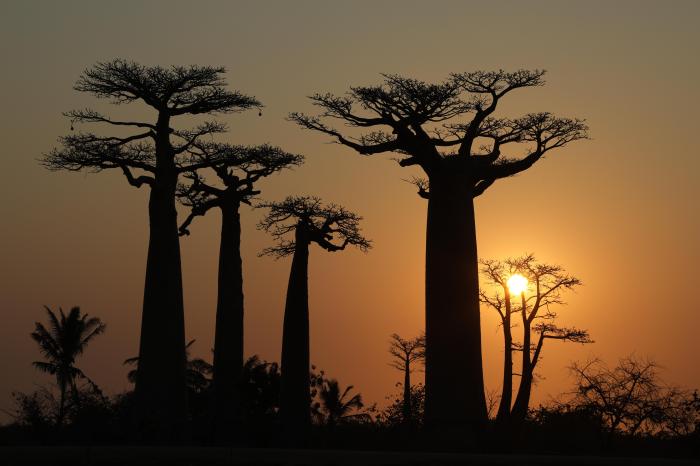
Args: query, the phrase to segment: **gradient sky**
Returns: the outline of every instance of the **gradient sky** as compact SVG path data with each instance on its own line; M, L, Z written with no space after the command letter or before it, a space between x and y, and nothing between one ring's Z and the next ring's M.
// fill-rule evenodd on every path
M381 73L395 73L435 82L454 72L497 69L545 68L547 86L515 92L502 102L501 117L541 110L588 119L592 138L554 152L524 174L498 182L476 202L480 257L498 258L532 252L542 260L561 264L585 282L561 311L562 323L588 328L596 344L585 346L547 342L534 398L538 403L571 388L566 368L571 362L596 356L611 362L632 352L657 359L668 382L691 388L700 387L697 358L700 245L698 124L700 60L700 2L596 2L320 1L272 2L146 2L6 1L0 6L2 178L0 185L0 313L0 408L10 408L10 392L52 382L29 365L40 356L29 336L35 320L44 320L43 306L78 306L108 323L106 335L96 339L78 365L110 394L128 388L122 360L136 355L147 244L147 190L131 188L120 174L49 173L36 162L70 126L60 112L89 105L119 117L140 108L114 108L71 89L81 71L98 61L121 57L152 65L188 64L225 65L230 86L259 98L266 105L261 118L254 112L221 118L232 130L220 139L234 143L271 143L307 156L304 167L260 182L264 199L280 199L288 194L307 194L343 204L364 216L364 233L375 242L369 254L352 251L332 255L313 248L310 259L311 361L344 384L354 384L368 402L383 404L401 375L388 366L387 339L393 331L409 338L423 329L425 203L405 181L416 172L401 168L387 156L362 157L319 134L303 131L284 119L290 111L313 111L305 96L318 91L344 92L351 85L378 84ZM290 261L256 257L271 239L254 228L260 213L243 207L243 243L246 307L246 353L278 361L285 290ZM187 337L197 339L193 353L208 357L213 337L219 216L214 212L192 225L192 235L182 241ZM501 342L495 313L485 310L482 323L485 375L489 390L500 388Z

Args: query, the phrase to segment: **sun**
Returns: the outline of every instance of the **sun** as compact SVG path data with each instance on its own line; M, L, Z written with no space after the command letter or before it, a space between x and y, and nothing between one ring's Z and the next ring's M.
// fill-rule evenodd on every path
M527 289L528 283L527 278L522 275L518 274L514 274L507 280L507 285L511 294L514 295L518 295L522 293Z

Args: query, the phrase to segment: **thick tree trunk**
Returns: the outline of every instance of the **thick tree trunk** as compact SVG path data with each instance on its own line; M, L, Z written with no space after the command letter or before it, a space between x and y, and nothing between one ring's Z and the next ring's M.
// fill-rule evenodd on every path
M287 443L299 445L305 442L310 424L310 360L308 290L308 255L309 243L302 228L296 227L296 245L289 278L284 318L281 363L281 382L280 409L284 433Z
M410 363L407 361L405 361L404 374L404 384L403 403L402 408L403 416L403 420L406 425L413 423L412 414L411 386L410 373Z
M441 173L431 175L427 222L426 255L426 379L425 424L428 429L443 431L466 431L467 435L479 432L485 424L487 416L482 369L477 248L472 190L468 180L460 173Z
M135 386L137 431L135 435L144 440L169 441L181 439L185 436L186 408L184 314L180 251L175 200L175 191L178 177L172 158L172 150L167 139L169 121L161 117L158 122L159 134L163 136L158 139L156 146L157 170L154 183L151 187L149 206L149 219L150 229L144 295L138 367Z
M502 393L497 414L496 421L500 423L507 421L510 415L512 400L512 376L513 370L512 347L511 316L510 295L507 287L504 287L504 297L506 304L505 314L503 322L504 340L504 359L503 374Z
M218 280L218 297L217 304L213 367L213 415L215 438L220 441L230 440L239 421L240 409L240 398L238 389L243 363L243 354L244 336L243 332L244 306L242 264L240 250L241 230L240 226L239 203L221 207L222 217Z

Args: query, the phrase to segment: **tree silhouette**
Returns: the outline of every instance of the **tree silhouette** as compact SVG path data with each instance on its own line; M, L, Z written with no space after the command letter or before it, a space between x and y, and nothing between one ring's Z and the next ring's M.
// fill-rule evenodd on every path
M248 358L243 365L242 374L242 394L244 410L244 416L247 422L258 420L274 418L277 414L279 410L279 404L280 384L281 376L279 370L279 365L275 362L271 362L261 361L257 355Z
M277 240L277 244L264 250L262 254L278 257L293 256L287 291L284 318L281 363L281 383L280 408L283 427L291 443L304 443L310 423L309 333L308 286L308 258L310 245L314 243L330 253L343 250L349 245L365 251L370 248L370 242L361 235L359 225L360 217L335 204L323 205L317 197L287 197L283 202L262 203L259 207L268 209L268 213L259 224L259 228L268 232ZM293 239L286 238L293 233Z
M351 421L360 421L367 420L369 416L367 413L359 412L364 406L360 393L351 396L350 393L354 387L350 385L343 390L340 387L337 379L324 379L321 384L318 390L319 406L318 414L320 422L328 427L333 428L339 424Z
M180 228L181 234L189 234L189 225L198 216L204 216L210 209L217 208L221 211L221 231L213 367L213 404L212 408L214 435L219 441L228 438L235 426L240 409L240 398L237 394L243 365L244 319L243 275L240 249L241 229L239 210L241 203L249 204L252 197L260 193L254 186L257 181L281 170L299 165L304 161L302 156L285 152L280 148L267 145L247 146L211 143L197 143L187 150L199 168L185 176L192 182L179 187L180 201L192 209ZM219 184L208 183L200 173L203 169L212 169L218 178Z
M393 358L390 364L392 367L402 372L404 376L402 414L404 424L411 424L415 421L412 416L413 411L412 404L412 388L410 376L412 369L412 363L417 362L423 362L425 355L425 336L421 335L412 339L405 340L395 333L390 336L390 346L389 351Z
M467 426L477 431L487 419L481 357L478 266L473 198L480 195L497 180L514 175L529 168L547 153L586 136L587 127L581 120L555 117L549 113L533 113L514 119L492 117L497 106L505 95L516 89L543 85L543 70L506 72L501 70L493 72L479 71L452 75L440 84L431 84L395 75L384 75L384 83L376 86L352 87L346 95L316 94L309 98L322 111L317 117L293 112L289 118L304 128L327 134L338 142L366 156L389 152L400 154L399 166L419 166L429 179L417 181L420 196L428 199L426 254L426 386L425 415L427 426ZM502 155L505 146L514 143L527 144L527 155L519 160ZM330 125L327 121L338 121L365 132L354 136L345 134Z
M95 123L115 127L113 135L101 136L91 132L73 134L60 138L62 149L55 149L43 157L43 164L50 169L71 171L120 169L131 186L139 187L150 187L149 212L149 238L140 340L138 378L135 386L137 435L144 437L177 438L183 435L186 412L184 311L183 307L180 251L175 198L179 175L196 169L199 164L188 152L203 137L222 132L226 127L221 123L207 122L187 130L173 128L172 121L181 116L239 112L260 105L258 100L235 91L226 90L222 67L194 66L150 67L117 58L112 61L99 63L84 71L74 87L78 91L88 93L116 104L143 103L156 113L153 121L117 121L90 109L76 110L65 113L72 123ZM122 136L124 128L140 132Z
M97 336L105 331L106 326L98 317L91 317L87 314L81 314L79 307L73 307L66 316L60 307L58 315L49 308L45 306L50 324L48 329L40 322L35 322L35 330L31 334L32 339L37 342L45 361L34 361L33 366L39 370L55 376L59 392L59 406L56 423L61 426L65 415L66 399L68 389L76 400L79 394L76 384L76 379L84 379L94 387L97 386L85 375L83 371L75 366L76 359L84 352L88 344Z
M558 305L563 305L562 292L573 289L582 284L579 279L566 273L562 266L539 263L532 254L518 258L512 258L501 261L488 260L482 261L482 273L499 289L492 297L482 290L481 297L483 302L498 312L503 326L504 334L504 375L502 398L497 417L500 421L509 421L509 425L517 429L527 416L535 370L540 359L543 346L546 339L574 342L583 344L592 342L587 331L573 327L561 327L554 323L558 316L552 308ZM526 298L526 290L521 293L519 306L513 307L511 301L512 297L508 285L508 278L515 273L520 274L527 278L532 291ZM522 355L521 370L521 379L515 400L511 408L512 378L512 351L520 351ZM522 344L515 343L511 334L511 316L520 313L523 338ZM533 341L533 332L538 335L537 342Z
M379 425L383 425L391 428L398 427L404 427L406 424L404 410L404 397L403 389L398 395L386 397L389 401L389 405L387 406L377 414L376 420ZM425 391L424 384L419 383L412 386L410 395L412 412L410 417L416 425L420 425L423 419Z
M509 419L512 402L513 382L513 358L512 315L512 305L510 291L507 282L508 278L518 272L517 263L514 259L506 259L505 261L487 260L480 261L482 268L482 273L489 281L498 286L499 290L492 297L482 289L479 294L481 302L490 305L499 315L503 329L504 343L504 359L502 389L496 417L496 421L500 424Z
M186 361L186 386L189 391L193 393L202 393L208 388L211 382L210 377L213 371L212 365L203 359L199 358L191 358L190 353L190 349L196 340L192 339L185 345ZM125 360L122 364L130 366L137 366L127 373L127 377L130 383L135 383L137 379L139 357L137 356Z
M575 362L570 368L575 380L575 389L572 399L567 403L578 409L583 409L599 418L609 437L616 433L652 435L652 434L687 435L697 430L700 420L700 413L697 393L666 385L661 379L658 364L651 360L640 358L632 355L620 359L615 367L611 368L597 358L581 364Z

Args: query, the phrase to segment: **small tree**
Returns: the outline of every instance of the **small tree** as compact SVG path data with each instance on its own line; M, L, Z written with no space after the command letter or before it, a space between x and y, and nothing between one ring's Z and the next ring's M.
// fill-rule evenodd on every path
M188 149L188 153L199 168L185 175L192 182L179 188L180 202L190 207L190 213L180 227L180 234L189 234L190 223L198 216L202 216L215 207L221 212L221 226L213 368L213 403L212 408L214 435L221 440L228 438L240 414L239 384L243 366L244 328L243 270L240 250L241 236L240 207L241 203L250 205L251 198L261 192L254 185L261 179L286 168L301 165L303 156L285 152L280 148L267 145L247 146L199 142ZM218 179L218 183L208 183L201 174L202 169L211 169Z
M255 355L248 358L243 365L242 376L242 394L244 418L249 425L253 422L263 422L276 418L279 408L280 381L281 377L278 363L262 361Z
M309 99L322 110L317 117L294 112L289 117L303 128L323 133L364 156L386 153L399 154L399 165L403 167L419 166L429 179L417 181L420 196L428 200L426 244L426 424L448 427L465 426L474 432L480 431L487 418L482 369L479 302L478 261L473 198L482 194L497 181L527 170L548 153L587 136L587 127L582 120L556 117L548 113L533 113L514 119L493 117L501 99L514 90L544 85L543 70L519 70L511 73L500 70L493 72L477 71L452 75L442 83L432 84L395 75L385 75L381 85L352 87L346 95L316 94ZM506 156L502 151L510 144L527 144L525 157L518 159ZM350 135L332 126L330 122L339 122L351 128L359 128L364 133Z
M293 255L287 291L284 318L281 363L281 384L280 407L283 426L291 442L303 441L310 424L310 378L308 287L308 258L310 245L314 243L330 253L343 250L349 245L366 252L370 247L370 242L361 235L359 224L361 217L337 205L323 205L317 197L288 197L284 201L261 204L261 208L268 209L268 213L258 227L268 232L278 241L276 245L265 249L262 254L271 255L278 258ZM286 239L293 233L293 239Z
M515 427L519 426L527 415L536 366L541 358L541 352L546 339L584 343L592 343L587 331L572 327L560 327L554 323L558 315L552 308L556 305L563 305L562 292L573 289L582 283L579 279L566 273L562 267L537 262L533 254L519 258L511 258L504 261L482 261L482 273L499 289L492 296L481 290L481 301L499 313L504 335L504 365L502 394L497 417L500 422L508 420ZM511 300L513 292L510 288L509 278L517 274L527 279L532 291L527 297L524 288L520 293L520 306L513 307ZM520 351L522 355L520 383L515 401L511 407L513 364L512 351ZM513 313L520 313L523 339L522 344L515 343L512 337L512 324L511 317ZM533 340L533 333L538 335L536 343Z
M609 434L624 434L629 435L646 434L686 435L693 432L700 423L700 411L698 403L697 393L667 385L660 379L659 366L653 361L639 358L633 355L620 359L615 367L611 368L597 358L582 364L576 363L569 368L575 379L575 390L569 404L578 409L584 409L598 417Z
M412 396L412 388L410 375L412 370L412 363L417 362L424 362L425 352L425 336L421 335L412 339L406 340L402 338L397 334L392 334L390 338L390 346L389 351L393 358L392 363L391 361L390 366L402 372L404 376L403 389L403 400L402 409L403 423L407 425L414 423L411 394Z
M118 133L99 135L91 132L74 134L60 138L62 148L55 149L43 157L43 164L51 170L86 171L121 170L130 186L151 188L148 208L149 222L149 236L139 353L139 370L135 389L137 436L167 439L183 437L186 417L185 362L185 337L180 250L175 199L179 176L200 166L187 152L204 137L223 132L226 127L220 123L208 122L188 130L173 128L173 120L183 116L240 112L261 105L256 99L225 88L222 67L196 66L149 67L125 60L118 59L100 63L84 71L73 88L109 100L115 104L144 103L154 114L152 121L118 121L90 109L69 111L65 114L73 123L103 124L113 128L133 130L132 134L123 136Z
M389 401L389 405L380 411L377 415L377 422L388 427L394 427L405 426L404 401L404 395L403 390L398 394L386 397ZM412 412L409 418L413 419L416 425L421 425L423 419L424 407L425 389L424 384L420 383L412 386L410 395Z
M49 320L49 326L48 330L41 322L35 322L35 331L31 333L32 339L37 342L45 361L34 361L33 366L39 370L55 376L59 394L59 403L56 421L58 425L62 424L66 411L66 400L69 390L75 403L78 399L79 391L76 382L79 378L85 380L96 389L95 384L82 370L75 366L76 359L84 352L88 344L97 336L105 332L106 326L98 317L91 317L87 314L81 314L79 307L73 307L67 315L59 307L59 316L49 308L45 306Z
M361 422L370 419L369 414L361 411L364 406L361 394L350 395L354 387L350 385L343 390L336 379L323 379L317 392L319 403L317 414L320 423L332 429L337 425L350 422Z

